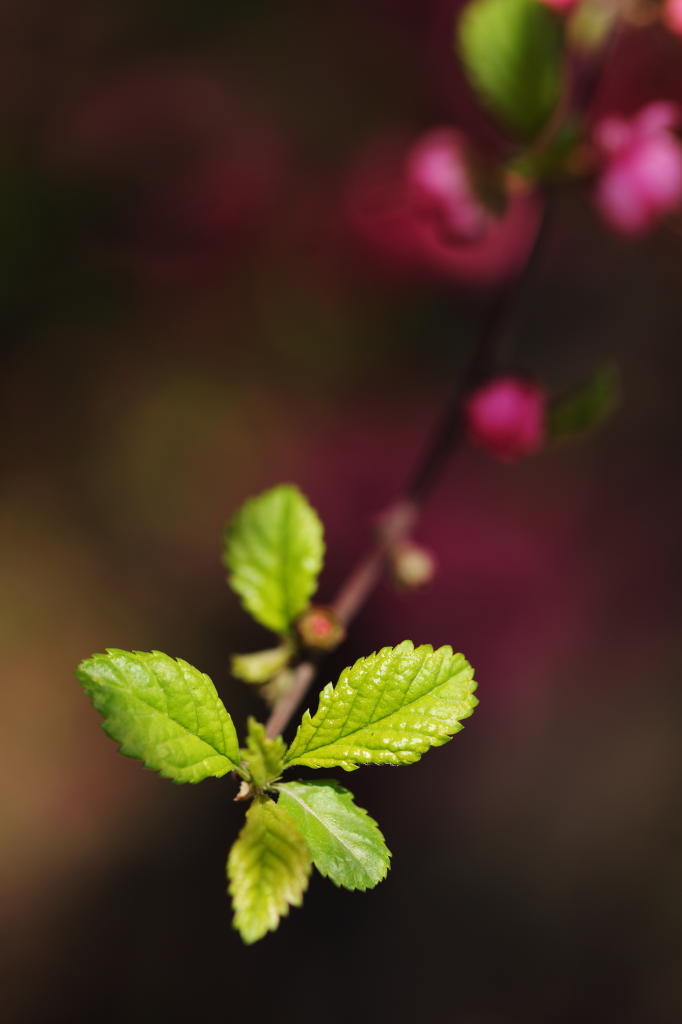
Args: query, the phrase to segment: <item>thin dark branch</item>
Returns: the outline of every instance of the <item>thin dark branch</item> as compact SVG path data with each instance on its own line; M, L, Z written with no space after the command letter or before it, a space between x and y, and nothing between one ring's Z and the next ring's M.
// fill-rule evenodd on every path
M422 506L443 474L453 454L465 439L463 404L467 395L496 371L505 345L514 333L545 243L554 206L553 195L547 194L536 234L521 272L498 294L482 324L468 365L403 493L381 518L373 546L352 571L340 589L332 605L341 622L347 626L363 606L382 576L388 555L393 545L410 534ZM618 40L620 25L617 17L599 53L576 69L567 69L568 76L562 107L583 112L593 103L602 81L604 70ZM284 730L314 680L320 657L308 659L297 666L291 687L274 707L266 726L269 736L277 735Z
M498 366L504 346L516 329L519 315L525 302L527 289L533 277L547 236L553 200L548 198L541 214L539 224L525 263L519 275L503 288L492 305L482 324L472 355L441 420L416 467L407 489L407 497L419 505L423 504L440 478L453 453L464 437L463 402L467 395L486 380Z
M425 501L442 475L454 452L465 440L463 402L467 395L495 372L502 348L514 329L546 237L553 200L547 199L523 269L500 293L483 321L468 365L449 403L441 420L417 464L405 491L380 518L373 545L351 572L335 597L331 607L345 627L352 621L366 602L382 576L388 555L396 543L410 535ZM314 680L320 658L307 658L296 667L292 684L275 705L266 725L267 734L272 737L280 734L284 730Z

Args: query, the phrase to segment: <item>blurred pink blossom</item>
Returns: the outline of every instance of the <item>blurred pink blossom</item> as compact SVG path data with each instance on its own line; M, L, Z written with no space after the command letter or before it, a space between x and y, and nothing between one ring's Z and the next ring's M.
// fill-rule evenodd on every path
M465 405L467 431L471 440L500 460L510 462L534 453L542 447L545 438L546 398L544 390L536 384L525 379L511 376L497 378L483 385L471 394Z
M210 282L227 266L237 264L267 233L290 172L283 136L267 115L263 115L246 88L204 68L162 61L106 76L91 91L55 117L48 141L51 161L60 173L114 190L125 197L113 232L98 239L98 251L144 280Z
M409 148L405 143L394 139L377 143L361 157L351 174L346 193L346 222L354 239L372 261L390 274L461 282L471 285L488 286L512 276L524 263L537 230L541 205L534 193L520 192L509 195L504 213L498 219L489 214L486 227L478 238L465 240L448 237L439 223L415 208L413 187L405 170L405 155Z
M663 20L668 29L674 33L682 36L682 0L666 0L663 12Z
M153 169L155 173L169 173L219 143L235 122L244 118L241 102L227 91L219 76L199 67L180 66L171 61L159 61L105 75L70 107L57 114L52 129L51 145L54 159L62 165L104 169L107 173L139 175Z
M676 209L682 201L682 147L671 131L679 122L679 110L674 104L660 101L645 106L633 119L612 116L598 122L593 137L604 167L597 183L595 199L598 209L611 226L622 233L636 235L653 227L664 217Z
M408 153L406 164L406 178L409 197L416 213L430 219L446 240L452 241L473 240L481 237L492 219L475 191L467 143L461 133L447 127L432 130L420 138Z

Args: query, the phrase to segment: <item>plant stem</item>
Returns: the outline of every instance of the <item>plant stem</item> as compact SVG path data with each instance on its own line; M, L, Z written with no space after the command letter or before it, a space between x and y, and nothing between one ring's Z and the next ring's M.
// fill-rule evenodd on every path
M514 332L543 249L555 204L553 192L547 189L537 230L520 273L500 291L483 321L468 365L430 440L418 461L404 491L380 518L373 545L343 583L331 606L344 626L348 625L363 606L381 578L390 551L397 542L409 536L418 518L421 509L443 474L452 456L465 440L464 402L468 394L496 372L505 343ZM598 91L607 61L619 38L621 25L616 17L598 55L579 69L567 69L560 117L551 123L551 132L555 131L567 109L581 111L589 107ZM282 733L313 681L322 655L317 653L296 666L293 682L289 689L276 703L266 725L267 734L272 737Z
M494 374L503 347L515 327L528 285L534 274L547 233L553 201L550 196L545 201L536 232L523 267L518 275L501 290L482 324L467 367L442 417L416 466L404 491L379 519L372 547L353 569L341 587L332 603L332 609L342 624L347 627L364 605L382 576L388 555L398 542L408 537L412 531L424 503L441 477L453 454L465 440L464 401L469 393ZM267 736L274 737L283 732L315 678L317 666L322 659L321 655L310 656L296 667L290 688L276 703L266 724Z

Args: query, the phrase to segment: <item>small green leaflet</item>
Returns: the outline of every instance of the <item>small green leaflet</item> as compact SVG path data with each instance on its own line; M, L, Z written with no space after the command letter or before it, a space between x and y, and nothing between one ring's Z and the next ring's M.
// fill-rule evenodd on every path
M281 775L283 764L283 758L286 746L282 737L268 738L263 724L250 717L247 724L248 732L246 749L241 751L241 756L254 783L260 789L264 789Z
M246 823L230 852L227 864L229 890L234 906L234 926L247 944L253 943L278 926L280 918L288 913L289 906L300 906L309 879L311 864L309 851L293 820L284 809L270 800L255 800L247 812Z
M263 684L269 682L283 669L288 665L293 653L293 646L286 641L275 648L244 654L236 654L231 657L231 670L233 675L244 682L251 684Z
M109 736L120 744L120 753L141 759L146 766L179 783L196 783L208 777L220 777L233 770L242 775L237 737L232 720L221 701L210 678L185 662L156 651L148 653L109 649L106 654L96 654L82 662L77 671L77 677L104 719L103 727Z
M323 528L318 516L298 489L292 485L280 485L246 502L236 514L227 529L223 551L224 563L229 572L229 583L242 600L244 607L259 623L279 634L287 634L295 620L308 606L310 598L315 591L324 556Z
M554 440L569 438L585 433L598 426L612 413L618 403L619 376L615 367L605 367L597 371L579 387L553 400L549 410L549 433Z
M280 796L279 803L296 822L307 844L317 870L336 884L352 890L363 890L374 887L386 876L391 856L377 823L361 808L354 803L353 794L332 780L281 783L277 786Z
M481 101L516 134L527 141L533 139L547 123L560 99L562 78L563 40L560 18L539 0L470 0L463 10L457 25L457 46L466 72Z
M430 644L415 648L409 640L395 648L386 648L357 662L342 672L336 687L330 683L322 690L316 715L305 712L295 738L284 759L285 767L296 764L316 768L338 766L350 771L362 764L411 764L431 747L442 745L462 728L460 722L472 713L477 703L472 668L461 654L454 654L448 645L434 651Z

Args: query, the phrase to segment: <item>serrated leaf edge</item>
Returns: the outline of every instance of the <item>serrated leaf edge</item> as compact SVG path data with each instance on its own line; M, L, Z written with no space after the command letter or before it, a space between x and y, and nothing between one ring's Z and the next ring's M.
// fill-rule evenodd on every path
M285 639L290 638L294 621L310 606L310 600L316 591L320 574L324 565L326 547L323 522L319 514L303 492L295 483L284 482L267 489L247 499L236 511L224 529L222 544L222 562L228 573L228 584L239 599L245 611L259 624ZM320 552L315 567L305 567L314 577L304 605L296 610L291 610L288 599L284 614L285 622L280 622L277 627L267 623L249 607L237 584L238 574L232 570L229 553L231 540L240 519L251 506L272 492L286 490L297 495L313 514L319 529ZM287 517L291 515L290 506L287 506ZM288 595L288 589L282 586L282 591Z
M170 720L188 736L199 740L215 752L215 756L223 758L229 762L229 767L208 775L203 779L186 782L177 779L167 771L153 766L143 757L123 750L126 740L121 740L110 732L108 720L97 705L95 698L97 688L89 679L85 673L84 666L99 659L123 654L129 656L160 655L174 661L184 672L186 668L197 672L209 682L216 699L223 707L230 721L233 721L216 690L215 685L209 676L183 659L174 657L156 649L150 651L128 650L116 648L105 648L105 653L98 652L81 661L76 670L76 677L95 709L104 719L99 725L116 746L117 751L120 755L140 762L144 768L179 785L184 784L194 785L209 778L220 779L233 770L242 778L246 777L243 767L226 753L218 749L212 744L169 716ZM123 687L117 687L133 699L156 714L164 714L136 693ZM117 675L121 677L120 670L110 662ZM202 764L201 760L193 764ZM221 726L224 740L224 731Z
M375 826L384 843L387 855L386 862L383 872L376 882L353 887L347 886L332 877L318 865L313 851L308 847L313 863L320 874L339 888L343 888L347 891L366 891L373 888L386 878L390 867L392 852L388 847L378 822L362 807L355 802L354 793L332 780L321 779L316 781L319 785L332 782L336 785L329 788L338 788L351 797L351 801L355 809L360 812L368 822ZM288 788L287 783L282 783L273 787L279 792L282 791L286 793L288 798L293 800L324 827L329 833L333 835L344 848L349 850L349 860L352 855L350 850L343 841L339 834L329 827L328 823L317 815L310 806L301 800ZM290 780L296 782L305 780ZM301 837L305 840L303 833Z
M346 673L351 674L371 657L379 657L391 653L398 654L413 652L418 649L425 651L424 660L435 653L446 652L449 657L461 657L464 662L462 669L471 683L470 693L472 700L471 708L463 714L451 732L441 737L434 737L429 744L432 748L444 745L463 729L462 720L471 716L480 701L473 695L477 687L473 668L461 652L454 652L450 645L443 645L435 650L431 644L422 644L416 649L412 641L406 640L393 647L387 646L358 659L341 673L336 684L330 682L320 691L318 705L315 716L318 712L324 696L331 696ZM285 756L284 763L285 768L299 764L305 765L297 756L294 751L299 731L304 725L311 724L313 716L307 708L302 717L297 732ZM317 767L341 767L347 771L357 770L362 764L372 764L372 762L345 761L335 758L331 764ZM341 737L344 741L367 728L379 726L383 718L359 727L352 732ZM301 757L311 754L317 749L323 749L326 744L316 748L308 746ZM326 716L314 728L316 733L326 720ZM422 756L421 754L402 764L414 763ZM400 708L409 708L413 701ZM390 712L385 718L391 717L395 712Z
M312 869L312 858L308 846L300 832L298 825L285 808L281 807L268 797L258 797L247 811L246 820L235 841L229 851L226 865L228 880L228 891L234 911L232 924L234 929L238 931L245 944L251 945L263 938L270 932L276 931L282 918L287 917L291 908L302 906L304 896L308 886ZM249 825L249 814L259 803L261 806L270 804L277 809L278 813L285 817L291 825L292 831L299 839L308 856L307 866L303 867L304 876L300 893L292 899L289 892L283 896L279 906L275 911L275 919L270 921L264 929L248 938L238 921L239 916L236 904L237 894L237 887L231 872L231 862L235 848Z

